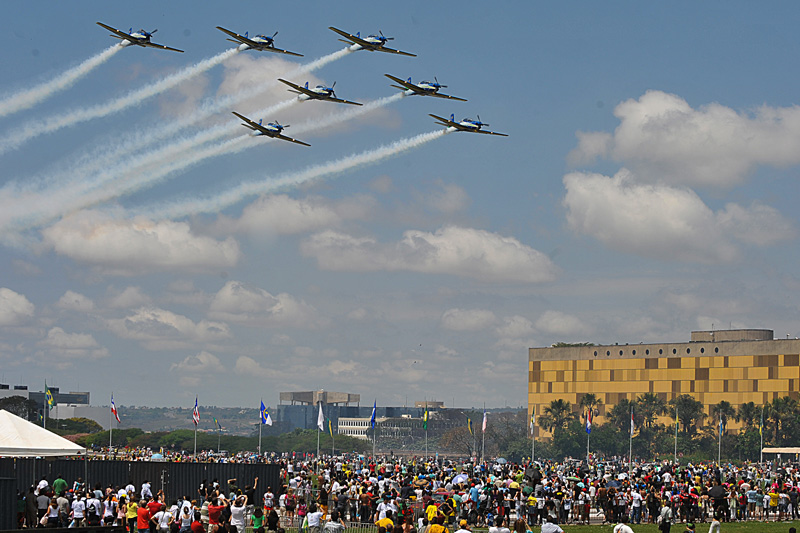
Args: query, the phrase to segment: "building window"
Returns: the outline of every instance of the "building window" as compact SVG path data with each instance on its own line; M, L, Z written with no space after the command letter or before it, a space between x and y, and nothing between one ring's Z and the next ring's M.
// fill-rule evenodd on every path
M607 351L606 354L608 356L610 356L610 351Z
M632 352L632 355L636 355L636 351L635 348Z
M663 354L663 350L661 349L659 349L659 355Z
M650 350L648 348L645 353L647 354L645 355L649 355L650 354Z
M620 357L621 356L623 355L623 351L621 349L619 352Z
M701 348L700 350L701 354L704 353L704 348Z
M595 349L594 354L595 358L598 354L598 353Z
M690 348L687 348L686 351L687 354L690 354Z
M714 351L716 352L714 353L718 353L719 351L718 347L715 347Z
M677 353L677 350L674 348L673 347L672 353L675 354Z

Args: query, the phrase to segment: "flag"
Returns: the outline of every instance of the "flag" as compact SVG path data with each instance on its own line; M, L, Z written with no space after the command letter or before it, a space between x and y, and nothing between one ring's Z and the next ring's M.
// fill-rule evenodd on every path
M113 394L112 392L111 399L111 412L115 418L118 423L120 423L120 418L113 398Z
M373 429L375 428L376 422L376 401L375 399L374 403L370 421L371 427Z
M216 417L213 418L213 419L215 426L216 427L221 430L221 426L218 421Z
M763 408L762 406L761 415L761 416L759 428L759 432L763 437Z
M586 430L587 434L591 434L593 416L592 409L589 409L586 416Z
M719 430L720 438L726 430L726 424L724 421L722 416L720 417L719 426Z
M49 409L52 410L55 405L55 403L53 395L51 391L47 386L45 382L45 389L46 403Z
M426 430L427 430L428 422L428 414L427 405L426 407L423 418L423 429Z
M485 409L484 409L482 425L482 432L485 432L487 428L487 413Z
M534 433L535 423L535 405L532 410L530 422L530 427L531 435L535 434Z
M468 430L471 435L474 435L471 419L468 419Z
M634 433L635 429L634 415L633 408L631 408L631 414L630 431L631 437Z
M320 431L324 431L324 420L325 418L323 413L322 402L319 402L319 413L318 418L317 425Z
M329 433L333 439L332 422L330 418L328 418L328 419L328 425Z
M272 421L269 414L267 409L262 400L261 403L260 408L260 412L261 424L272 425Z
M200 420L198 404L198 399L196 396L196 400L195 405L193 411L192 418L195 425L196 426L198 425Z

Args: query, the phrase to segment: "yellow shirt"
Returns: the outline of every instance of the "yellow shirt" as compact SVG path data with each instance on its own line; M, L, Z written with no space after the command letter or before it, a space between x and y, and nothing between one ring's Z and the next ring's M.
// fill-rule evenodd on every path
M384 527L388 531L392 529L394 524L392 520L388 518L384 518L375 523L379 527Z
M438 514L438 508L432 502L425 510L427 518L430 524L433 520Z
M127 505L127 509L126 518L128 519L137 518L138 505L136 502L132 501Z

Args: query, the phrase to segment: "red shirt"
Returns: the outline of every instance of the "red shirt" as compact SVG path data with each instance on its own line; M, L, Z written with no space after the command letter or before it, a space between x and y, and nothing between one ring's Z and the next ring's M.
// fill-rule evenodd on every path
M144 530L150 529L149 528L150 513L146 506L137 508L137 529Z
M215 506L210 504L208 507L209 519L209 524L214 525L218 525L221 515L222 510L224 509L224 505Z
M156 513L160 511L163 504L157 501L154 500L146 504L150 514L150 517L154 516Z
M191 529L192 533L207 533L205 532L205 528L203 525L200 521L193 521L191 525Z

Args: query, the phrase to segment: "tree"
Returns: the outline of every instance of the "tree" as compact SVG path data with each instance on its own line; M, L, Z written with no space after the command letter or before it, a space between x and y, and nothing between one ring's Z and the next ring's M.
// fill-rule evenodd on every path
M445 432L439 439L439 447L446 450L470 456L474 455L474 448L476 441L475 436L469 432L468 428L464 427L457 427Z
M592 409L596 411L597 408L603 403L601 399L592 393L587 393L582 396L579 402L580 407L584 410Z
M716 423L716 427L719 428L721 421L722 428L727 427L728 419L732 418L737 421L739 420L738 415L736 410L730 402L723 400L716 404L712 405L710 409L712 418Z
M41 406L35 401L27 399L22 396L12 396L0 399L0 409L3 409L30 422L34 422L38 421L39 417L38 411Z
M682 431L686 433L696 434L696 425L704 419L706 415L703 411L703 404L688 394L682 394L670 400L669 404L675 409L677 409L677 416L682 426Z
M797 401L787 396L776 398L769 404L767 404L765 411L765 427L768 420L772 423L772 430L775 444L780 445L792 440L790 437L791 433L786 430L790 427L796 426L796 420L798 408Z
M606 415L609 421L618 430L626 434L626 435L630 433L631 410L634 403L626 398L622 398Z
M763 408L751 401L740 405L737 412L737 420L742 421L744 426L746 429L757 428L760 426L762 413Z
M570 402L561 399L551 401L549 405L544 408L544 413L539 419L539 424L546 430L555 433L564 429L571 420L575 419Z
M635 410L641 414L643 425L647 428L653 428L658 416L667 414L668 411L666 402L655 393L648 392L640 395L636 400Z

